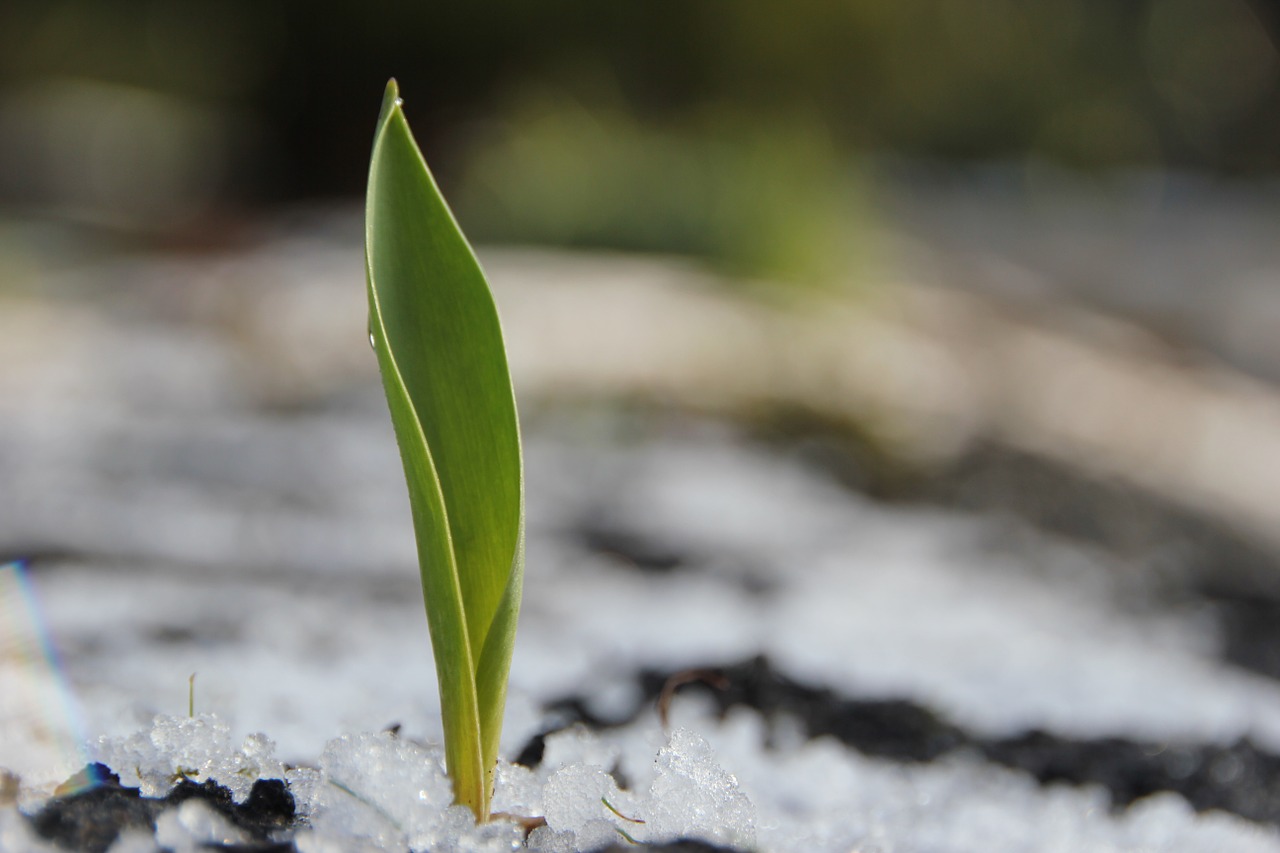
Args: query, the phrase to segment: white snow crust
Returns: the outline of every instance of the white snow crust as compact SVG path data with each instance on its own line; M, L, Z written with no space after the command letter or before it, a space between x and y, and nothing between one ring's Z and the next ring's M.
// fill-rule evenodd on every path
M1221 663L1214 628L1199 612L1121 607L1114 588L1129 566L1119 558L1016 528L1000 519L872 504L787 456L744 444L722 426L694 424L622 441L614 426L589 422L528 429L529 565L502 751L508 760L549 723L541 703L576 693L600 716L616 717L636 706L635 671L734 663L763 652L790 677L857 698L908 698L981 735L1005 736L1037 726L1062 736L1227 743L1243 736L1280 750L1280 686ZM222 518L228 529L168 534L135 560L71 562L33 577L98 757L146 793L161 794L178 774L223 781L242 799L257 776L287 777L311 825L297 839L304 853L361 850L513 850L522 832L509 821L478 828L450 800L441 765L435 684L395 446L368 413L277 434L267 426L271 479L300 497L262 505L251 519L230 510L245 495L137 481L111 511L118 522L168 508L180 516ZM1280 851L1276 831L1221 813L1198 814L1173 794L1150 797L1116 814L1101 788L1048 786L963 753L921 766L870 759L835 741L774 734L769 748L759 714L738 708L719 721L694 691L677 697L670 736L648 711L631 724L597 733L574 728L548 736L544 760L535 771L503 762L497 776L497 810L548 819L526 842L535 851L585 850L619 841L692 837L776 853L1003 853L1007 851ZM586 518L677 549L684 565L667 575L641 572L618 555L584 548L573 532ZM126 835L113 853L192 849L231 831L195 804L164 818L155 836ZM51 757L34 741L0 759L29 782L18 801L29 812L52 790L24 772ZM10 806L0 806L0 851L44 850ZM233 444L256 434L249 421L184 440ZM110 491L78 470L66 480L81 502ZM207 563L194 560L187 536L220 542ZM189 424L155 425L149 441L174 441ZM196 717L184 717L191 672L196 672ZM14 670L5 684L47 683ZM231 481L258 476L250 468L222 472ZM99 426L106 444L119 426L111 419ZM327 475L310 466L319 454L332 464ZM301 550L273 556L293 536ZM62 512L56 492L41 499ZM15 690L0 707L22 703Z
M1028 777L962 755L928 765L908 766L866 758L829 739L798 742L783 749L764 749L763 723L755 712L737 710L718 722L693 702L680 706L678 726L662 733L651 714L627 726L600 733L576 726L548 737L545 762L536 771L503 762L497 775L495 809L519 816L544 815L547 824L529 833L505 818L478 827L465 807L452 806L441 746L385 732L336 738L326 746L316 767L285 772L309 825L295 839L302 853L405 850L568 853L599 848L626 838L657 843L684 837L775 853L814 851L936 851L1098 851L1102 853L1157 851L1264 853L1280 849L1278 833L1221 813L1198 815L1175 794L1152 796L1120 814L1110 812L1107 794L1099 788L1041 787ZM144 769L138 781L150 794L165 794L179 769L237 788L245 774L244 749L233 752L225 723L210 714L191 719L159 718L147 734L99 744L99 755L131 759ZM153 853L159 845L181 853L196 853L202 843L238 841L237 831L199 801L189 801L161 817L155 838L134 833L121 837L111 853ZM0 851L47 851L11 809L0 811ZM251 737L259 768L277 767L269 740ZM206 760L198 774L190 766L218 750L237 758ZM736 772L728 773L716 755L730 755ZM625 791L616 784L619 774L630 782Z

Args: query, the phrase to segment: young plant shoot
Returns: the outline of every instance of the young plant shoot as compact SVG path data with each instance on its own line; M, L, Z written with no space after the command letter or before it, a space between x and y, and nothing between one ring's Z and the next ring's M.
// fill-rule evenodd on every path
M405 119L394 79L387 86L372 149L366 207L366 255L370 340L375 350L408 485L429 629L438 679L447 766L456 801L470 807L479 821L488 820L508 676L522 589L524 538L522 453L516 412L497 309L481 268L440 193Z

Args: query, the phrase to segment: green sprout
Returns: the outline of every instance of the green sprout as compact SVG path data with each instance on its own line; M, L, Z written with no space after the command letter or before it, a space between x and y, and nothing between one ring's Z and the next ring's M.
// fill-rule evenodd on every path
M429 628L438 679L447 766L456 801L469 807L480 822L488 819L511 658L522 589L524 554L523 472L519 428L498 314L481 268L440 193L404 117L395 80L387 86L372 150L366 205L366 253L370 341L375 349L407 480Z

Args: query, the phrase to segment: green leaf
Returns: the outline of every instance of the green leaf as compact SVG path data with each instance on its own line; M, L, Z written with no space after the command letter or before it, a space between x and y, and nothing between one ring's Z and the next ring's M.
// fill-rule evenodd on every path
M428 621L438 677L447 762L457 801L469 806L480 820L487 819L522 586L524 550L522 455L516 411L497 310L479 264L440 193L404 117L394 79L386 90L371 157L366 213L366 256L370 330L408 483Z

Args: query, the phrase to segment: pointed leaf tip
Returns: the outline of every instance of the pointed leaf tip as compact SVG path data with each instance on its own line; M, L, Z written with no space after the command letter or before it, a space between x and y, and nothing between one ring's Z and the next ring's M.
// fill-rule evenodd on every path
M381 107L377 124L378 129L382 127L392 111L403 103L400 97L398 83L394 77L389 79L384 91L384 96Z

